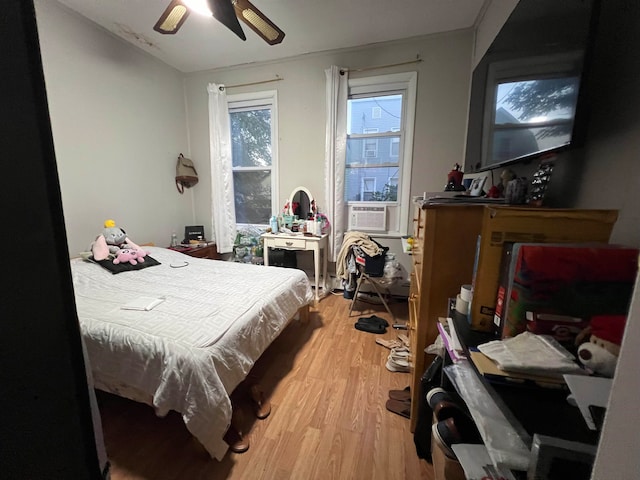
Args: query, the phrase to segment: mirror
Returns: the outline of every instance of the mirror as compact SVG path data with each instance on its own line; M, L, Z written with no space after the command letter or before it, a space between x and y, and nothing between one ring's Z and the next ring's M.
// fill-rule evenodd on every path
M288 215L297 215L299 220L306 220L309 213L316 214L316 208L315 201L310 191L301 185L293 190L288 202Z

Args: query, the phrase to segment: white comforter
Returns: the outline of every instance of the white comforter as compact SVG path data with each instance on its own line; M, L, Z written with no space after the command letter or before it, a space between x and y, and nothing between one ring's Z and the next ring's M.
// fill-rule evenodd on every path
M194 258L166 249L148 246L146 250L162 265L114 275L96 264L77 259L71 261L77 310L96 386L138 400L142 393L161 415L172 409L181 413L188 429L204 446L211 455L220 460L226 452L228 445L222 440L231 420L230 393L246 376L256 360L279 334L300 307L309 304L313 298L309 281L301 270L259 266ZM149 311L123 310L123 305L140 297L164 297L164 301Z

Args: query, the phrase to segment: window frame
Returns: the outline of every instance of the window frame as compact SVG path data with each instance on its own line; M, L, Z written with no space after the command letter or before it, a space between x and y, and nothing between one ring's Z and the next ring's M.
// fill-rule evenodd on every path
M390 220L386 232L375 234L379 236L400 236L408 234L411 207L410 196L413 141L415 125L415 115L417 91L417 72L403 72L399 73L350 79L348 83L349 88L348 95L349 99L359 96L378 96L403 92L402 117L400 131L400 141L398 159L398 170L400 177L397 197L397 201L391 202L376 202L376 205L387 206L387 216ZM356 205L368 202L358 201L345 201L345 208L348 209L350 205ZM363 134L358 135L347 135L347 138L362 138ZM385 134L378 134L379 137Z
M227 95L228 114L237 111L256 109L262 107L270 107L271 113L271 213L279 211L278 198L279 200L279 176L278 172L279 168L278 149L278 122L277 99L277 90L262 91ZM232 175L236 172L264 171L269 167L232 167ZM267 218L264 224L237 223L238 226L243 227L253 226L262 227L268 226L269 219Z

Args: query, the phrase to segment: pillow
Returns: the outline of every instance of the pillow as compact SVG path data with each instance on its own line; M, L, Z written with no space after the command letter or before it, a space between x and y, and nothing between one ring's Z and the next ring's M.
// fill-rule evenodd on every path
M134 265L128 262L114 264L112 259L109 258L98 261L93 258L93 256L89 256L88 260L97 264L101 266L109 271L113 274L121 273L121 272L138 270L146 268L151 266L160 265L161 263L152 257L147 254L144 258L144 262L139 262Z

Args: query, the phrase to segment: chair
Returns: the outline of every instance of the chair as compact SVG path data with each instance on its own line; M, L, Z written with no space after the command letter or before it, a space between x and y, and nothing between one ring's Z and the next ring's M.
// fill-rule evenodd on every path
M358 276L357 285L352 300L349 311L349 315L350 317L355 304L358 300L358 295L363 284L366 282L370 283L373 289L380 299L385 308L391 317L392 320L396 320L388 304L383 295L382 290L388 292L389 283L385 284L385 280L384 277L373 277L366 273L364 266L358 264L359 278Z

